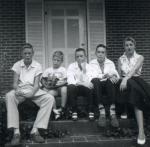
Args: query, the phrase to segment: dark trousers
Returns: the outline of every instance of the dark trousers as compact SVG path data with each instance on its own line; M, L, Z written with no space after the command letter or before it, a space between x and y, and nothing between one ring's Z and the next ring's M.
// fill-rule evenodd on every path
M93 90L90 89L84 86L78 86L71 84L69 85L68 86L68 91L67 89L68 93L68 96L69 104L72 108L73 113L74 112L77 112L77 97L79 96L83 96L87 98L88 104L88 111L90 112L94 111L92 110L93 108Z
M133 77L129 79L128 78L127 84L127 88L125 89L126 90L120 91L119 87L120 89L120 84L122 81L123 80L119 80L117 84L117 90L118 88L117 92L118 96L117 94L117 101L122 104L130 103L131 104L139 109L143 110L145 106L144 106L145 104L150 102L150 88L149 86L142 78L138 77Z
M98 104L102 104L106 103L104 104L110 104L108 105L113 104L115 103L116 94L115 96L115 85L108 79L105 81L101 81L97 78L93 78L91 82L93 83L94 87L94 101L95 101L94 103ZM108 99L103 99L106 98L106 97L103 97L103 96L105 93L107 96L107 98Z

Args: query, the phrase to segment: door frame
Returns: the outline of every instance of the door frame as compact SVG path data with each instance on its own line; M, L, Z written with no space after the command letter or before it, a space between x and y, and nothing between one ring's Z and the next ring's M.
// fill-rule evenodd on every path
M49 60L49 54L50 56L48 48L49 47L48 42L49 41L48 38L49 38L48 35L48 25L50 20L47 18L49 17L48 14L48 10L49 6L47 5L59 5L55 7L57 8L62 7L63 4L63 6L66 5L73 5L72 9L73 8L75 7L74 5L80 9L81 9L82 12L80 13L83 13L83 17L85 18L81 18L81 16L76 16L80 19L78 20L82 23L79 23L79 30L83 29L81 30L83 31L79 31L79 37L81 37L79 41L80 46L78 47L82 47L83 43L84 40L85 47L83 47L87 50L86 51L88 55L88 46L87 41L88 43L87 38L88 40L87 32L87 28L86 11L86 2L76 1L67 1L69 2L65 1L45 1L44 6L45 16L44 23L45 27L43 28L45 28L44 33L45 31L45 66L48 67L49 67L49 62L52 62L50 61ZM79 7L84 7L84 10L83 10ZM52 41L52 38L49 39ZM69 18L69 16L66 17ZM74 16L73 16L74 18L76 17ZM70 18L72 17L71 15ZM80 36L82 36L84 37L82 37ZM83 20L80 20L81 19Z

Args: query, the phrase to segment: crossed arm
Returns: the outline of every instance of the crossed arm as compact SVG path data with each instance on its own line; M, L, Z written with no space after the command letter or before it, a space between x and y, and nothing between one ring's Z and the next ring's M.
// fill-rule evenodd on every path
M16 96L22 96L28 98L33 97L35 93L39 90L39 85L40 75L36 76L34 80L34 84L32 89L31 92L24 94L20 89L18 85L19 81L19 76L15 71L14 73L13 84L13 88L15 91Z

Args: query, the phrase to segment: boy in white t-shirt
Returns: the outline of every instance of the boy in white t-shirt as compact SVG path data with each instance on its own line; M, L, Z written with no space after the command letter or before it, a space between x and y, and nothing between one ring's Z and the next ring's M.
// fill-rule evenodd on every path
M53 106L53 111L55 115L55 119L57 119L59 118L61 113L63 113L66 104L67 96L67 85L66 87L67 81L66 70L65 68L61 66L63 62L63 58L64 58L63 52L59 51L55 51L53 54L53 60L52 58L53 64L53 66L51 67L46 69L43 73L41 83L42 81L43 89L49 93L54 96L56 96L60 95L61 97L61 107L58 109L56 109L56 101Z

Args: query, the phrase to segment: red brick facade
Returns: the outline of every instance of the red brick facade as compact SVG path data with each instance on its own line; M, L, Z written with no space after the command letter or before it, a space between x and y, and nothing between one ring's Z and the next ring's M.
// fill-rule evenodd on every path
M111 57L110 58L116 61L119 56L123 53L123 49L122 45L123 39L127 36L131 36L135 38L137 43L137 51L145 57L145 60L143 68L143 75L144 79L148 81L150 84L150 14L150 1L148 0L106 0L105 4L106 22L106 36L107 44L109 48L109 53L107 54Z
M15 62L22 57L21 56L20 48L25 41L25 5L24 0L0 0L0 65L1 69L0 74L0 87L1 92L4 90L8 89L8 91L11 87L12 83L12 73L10 70L10 68L13 64Z
M122 42L124 37L128 36L132 36L136 39L137 43L137 51L143 55L144 55L145 59L143 71L143 76L150 84L150 14L150 1L148 0L105 0L106 22L106 39L108 47L109 47L108 52L108 56L116 62L118 57L123 53ZM12 84L12 73L10 69L14 62L21 58L21 52L20 48L25 41L25 0L0 0L0 66L2 70L0 72L0 86L1 91L10 89Z

